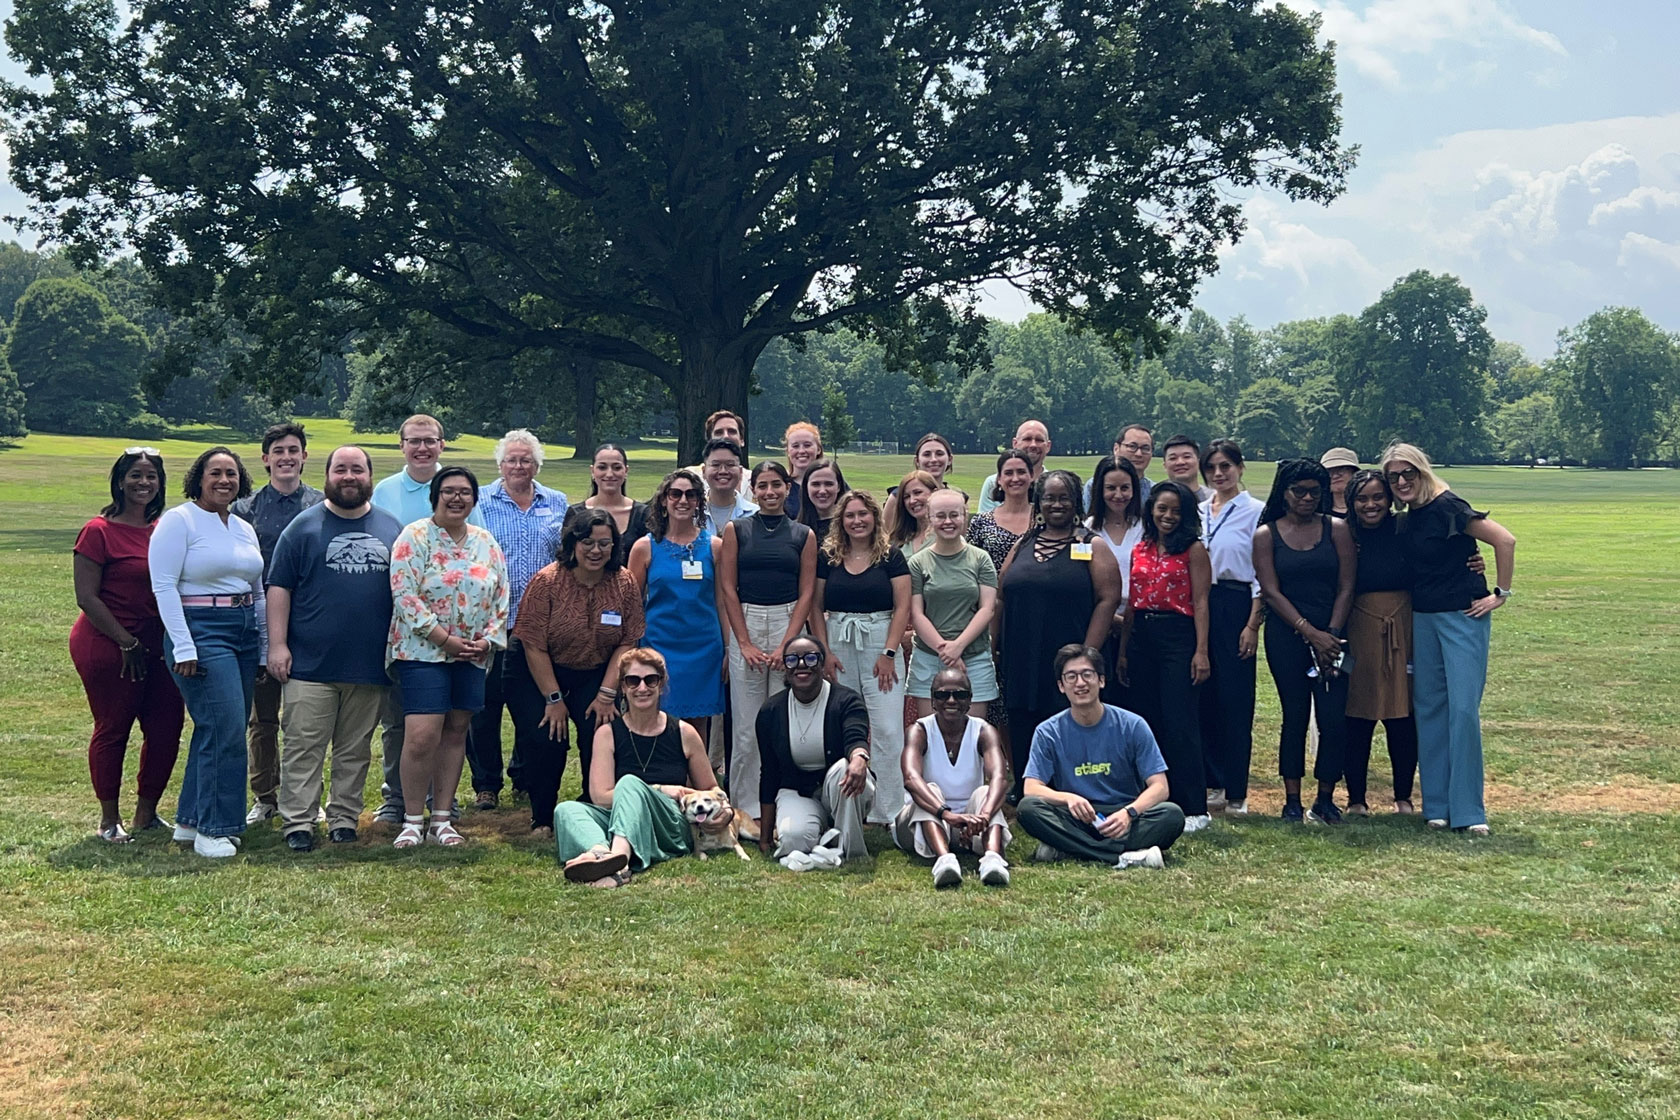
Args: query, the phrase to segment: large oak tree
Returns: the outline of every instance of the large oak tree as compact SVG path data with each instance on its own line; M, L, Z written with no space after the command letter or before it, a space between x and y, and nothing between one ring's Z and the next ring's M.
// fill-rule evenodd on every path
M132 245L179 304L216 304L257 339L250 374L288 391L351 332L394 328L420 313L496 351L559 348L644 369L668 383L678 403L684 457L693 457L700 418L714 406L746 412L753 362L772 339L852 320L886 342L895 367L946 357L952 340L978 343L970 295L978 281L1007 277L1048 310L1117 335L1139 334L1185 307L1221 245L1244 228L1234 189L1268 185L1294 198L1328 201L1341 191L1354 153L1342 146L1332 51L1315 43L1316 20L1257 0L731 0L466 0L439 6L395 0L272 0L258 4L113 6L108 0L17 0L7 42L34 80L6 90L13 179L33 197L48 234L90 254Z

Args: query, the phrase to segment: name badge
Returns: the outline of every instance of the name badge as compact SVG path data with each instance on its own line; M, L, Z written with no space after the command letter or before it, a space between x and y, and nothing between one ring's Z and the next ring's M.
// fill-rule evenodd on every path
M601 624L609 626L622 626L622 617L620 613L615 611L604 611L601 616Z
M702 563L697 560L686 560L681 562L681 574L683 580L699 580L703 578L703 570Z
M1071 545L1071 558L1078 561L1090 562L1092 559L1092 545L1089 543L1076 543Z

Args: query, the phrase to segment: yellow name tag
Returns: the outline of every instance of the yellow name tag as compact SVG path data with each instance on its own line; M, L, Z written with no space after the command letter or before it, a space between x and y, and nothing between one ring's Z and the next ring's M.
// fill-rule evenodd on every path
M1071 558L1075 560L1088 562L1092 560L1092 545L1089 543L1074 543L1071 547Z
M681 579L686 580L699 580L703 578L703 571L701 562L696 560L689 560L681 562Z

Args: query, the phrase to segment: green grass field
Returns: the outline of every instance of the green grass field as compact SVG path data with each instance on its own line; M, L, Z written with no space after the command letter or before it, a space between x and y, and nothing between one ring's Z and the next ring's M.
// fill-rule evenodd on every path
M96 841L85 754L89 717L64 645L73 618L69 549L78 526L104 503L105 472L124 441L32 436L0 454L0 906L0 1117L812 1116L1136 1117L1365 1116L1671 1117L1680 1112L1680 1017L1673 978L1680 963L1680 693L1679 474L1453 468L1453 487L1519 536L1517 597L1498 614L1485 718L1492 840L1435 834L1386 813L1333 830L1288 828L1264 813L1183 839L1159 874L1028 863L1029 842L1017 839L1011 888L933 894L925 866L891 850L841 873L796 875L760 860L666 863L616 893L571 889L513 809L466 817L467 849L396 854L376 829L353 847L293 856L268 828L253 829L239 858L215 866L163 841L114 848ZM1255 804L1275 808L1275 704L1262 672ZM858 456L842 463L853 485L885 488L904 463ZM633 452L633 490L644 496L673 461L668 447ZM580 497L587 471L555 448L542 479ZM211 431L163 445L173 489ZM312 482L343 424L312 420ZM394 437L366 440L382 476L401 465ZM490 477L488 441L467 438L454 453ZM964 455L954 481L973 490L991 465ZM1386 756L1373 759L1372 805L1387 806ZM1247 482L1263 494L1271 467L1256 463Z

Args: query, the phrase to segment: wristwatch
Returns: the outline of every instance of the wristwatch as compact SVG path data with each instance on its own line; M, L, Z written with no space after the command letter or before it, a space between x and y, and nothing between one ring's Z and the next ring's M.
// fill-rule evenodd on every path
M1495 586L1492 590L1492 594L1496 597L1502 600L1508 599L1512 595L1512 590Z
M545 696L546 703L550 705L560 703L563 698L562 693L558 690Z
M1139 812L1132 806L1129 805L1124 808L1132 823L1136 823L1140 816Z
M897 654L897 650L893 648L890 648L883 651L883 655L889 659L896 659Z

